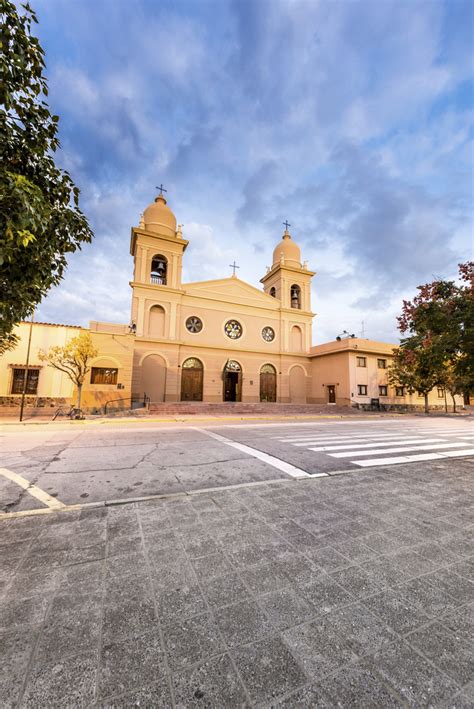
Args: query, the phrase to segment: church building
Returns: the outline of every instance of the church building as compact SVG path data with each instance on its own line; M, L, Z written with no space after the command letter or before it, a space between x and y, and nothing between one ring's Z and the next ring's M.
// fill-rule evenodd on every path
M122 324L91 321L88 328L98 355L90 363L90 369L83 387L82 405L85 410L100 412L120 407L129 408L131 402L222 402L365 405L378 401L387 406L422 406L417 395L389 385L387 373L395 345L357 338L342 339L312 347L311 281L316 272L310 270L288 229L288 222L273 251L272 264L261 278L262 290L243 281L234 274L223 279L182 283L183 260L188 244L162 192L145 210L138 226L131 229L130 253L134 261L130 323ZM30 406L53 406L74 396L73 386L66 375L45 365L38 353L54 345L63 345L86 328L70 325L42 323L20 323L16 331L20 338L19 346L0 357L0 406L17 407L25 383ZM431 405L442 408L445 403L445 392L439 389L430 395ZM30 358L26 372L27 344L31 339Z

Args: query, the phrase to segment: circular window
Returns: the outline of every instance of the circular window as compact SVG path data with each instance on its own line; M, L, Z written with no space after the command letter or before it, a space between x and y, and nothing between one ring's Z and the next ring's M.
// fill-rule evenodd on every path
M268 326L267 326L262 329L262 337L265 341L270 342L274 341L275 336L275 332L272 327Z
M194 333L198 333L203 329L203 324L200 318L196 316L189 316L186 321L186 327L189 332Z
M241 325L238 321L234 320L230 320L226 322L224 329L227 336L231 339L237 339L241 337L243 329Z

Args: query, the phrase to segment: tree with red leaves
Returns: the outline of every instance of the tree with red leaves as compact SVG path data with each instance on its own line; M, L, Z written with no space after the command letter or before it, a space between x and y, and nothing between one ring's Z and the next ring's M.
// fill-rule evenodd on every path
M419 294L412 300L403 302L402 314L398 317L399 329L406 337L402 338L400 347L396 350L389 377L392 384L406 387L411 392L416 392L425 397L425 412L428 413L428 394L434 386L441 386L449 391L453 399L453 410L455 410L455 395L461 393L468 394L474 387L474 262L459 264L460 285L453 281L438 280L418 287Z

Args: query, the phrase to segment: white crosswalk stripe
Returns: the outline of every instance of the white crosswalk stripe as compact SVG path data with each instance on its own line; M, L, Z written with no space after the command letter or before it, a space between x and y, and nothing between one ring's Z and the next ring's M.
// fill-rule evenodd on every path
M354 465L361 467L368 467L429 460L439 460L444 458L470 456L474 455L474 435L468 426L460 426L453 429L441 423L420 421L420 423L409 426L401 425L392 425L384 430L374 427L369 430L356 424L346 426L338 431L331 427L319 426L312 431L307 428L296 429L289 433L271 436L275 441L295 448L324 454L333 459L347 460ZM412 455L395 455L400 453L409 453Z
M441 444L417 445L402 447L385 448L381 450L372 448L368 450L367 449L354 451L346 451L335 453L329 453L330 456L336 458L343 458L360 456L365 455L365 456L375 454L379 455L383 454L422 450L448 449L453 448L462 448L466 445L462 443L439 443Z

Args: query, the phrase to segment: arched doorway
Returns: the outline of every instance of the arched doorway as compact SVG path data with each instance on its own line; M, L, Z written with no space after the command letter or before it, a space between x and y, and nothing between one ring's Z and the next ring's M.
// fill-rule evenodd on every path
M276 371L272 364L264 364L260 370L260 402L276 402Z
M163 402L165 399L166 377L166 362L159 354L151 354L144 359L141 365L141 384L144 394L149 398L150 402Z
M201 361L196 358L189 358L182 363L181 382L181 401L202 401L203 397L203 366Z
M227 402L241 402L241 397L242 371L239 363L233 360L228 360L224 366L223 375L223 400Z
M303 368L298 365L294 365L289 373L290 393L290 399L291 403L306 403L306 374Z

